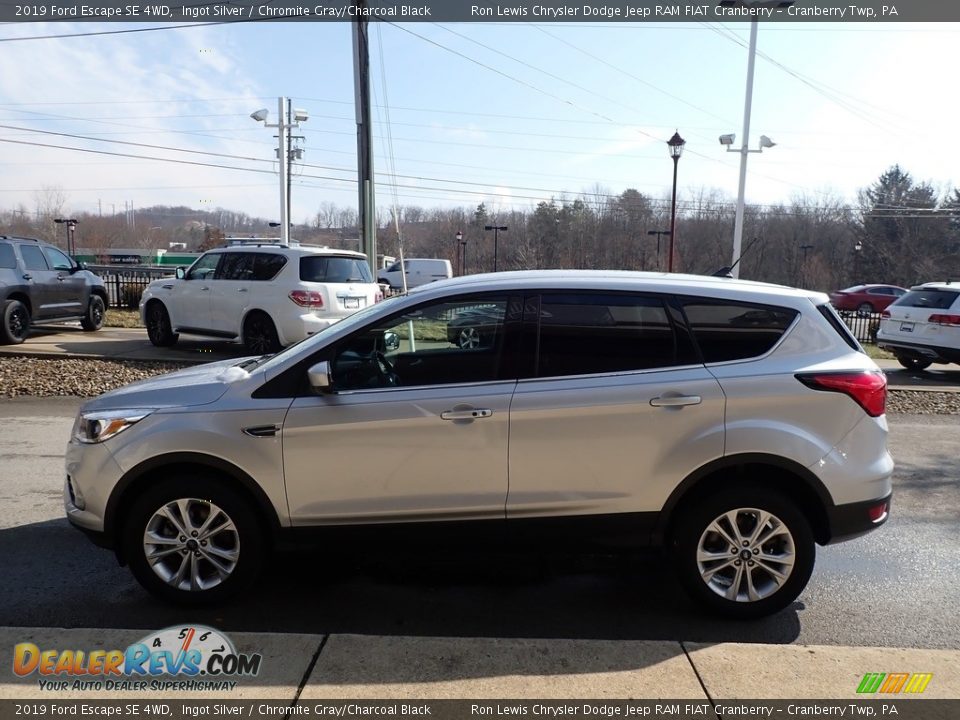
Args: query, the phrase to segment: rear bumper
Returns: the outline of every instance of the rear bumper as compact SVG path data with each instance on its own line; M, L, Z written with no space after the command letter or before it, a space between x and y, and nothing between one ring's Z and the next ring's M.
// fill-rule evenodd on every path
M916 344L898 340L890 340L878 337L877 344L879 348L890 351L896 355L911 358L915 358L937 363L960 363L960 349L941 346Z
M833 506L827 508L827 516L830 538L826 544L832 544L856 538L876 529L885 523L889 517L891 505L892 494L888 494L885 498Z

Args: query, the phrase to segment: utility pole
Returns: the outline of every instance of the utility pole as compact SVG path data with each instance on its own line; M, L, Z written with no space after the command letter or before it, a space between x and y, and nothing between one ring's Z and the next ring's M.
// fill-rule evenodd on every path
M289 246L289 204L288 147L288 128L286 114L286 98L280 96L278 100L278 153L280 181L280 203L281 215L280 219L281 243Z
M374 181L370 92L368 22L364 20L358 20L353 23L354 76L355 96L355 118L357 127L358 191L359 202L360 250L366 254L372 272L375 278L378 270ZM358 9L357 17L362 18L367 5L367 0L355 0L354 4Z

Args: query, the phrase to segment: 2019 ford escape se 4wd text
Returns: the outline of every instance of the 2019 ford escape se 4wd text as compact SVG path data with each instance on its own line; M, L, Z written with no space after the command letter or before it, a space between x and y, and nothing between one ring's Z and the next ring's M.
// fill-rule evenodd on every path
M836 315L825 294L725 278L626 272L542 271L470 276L434 283L362 310L278 354L209 364L134 384L89 401L79 412L66 454L65 508L71 522L114 551L147 590L175 602L220 602L254 581L272 548L290 539L374 539L372 548L399 547L413 538L443 548L451 538L471 537L474 547L562 546L604 552L650 545L665 545L686 589L701 604L732 617L756 617L783 609L802 592L814 568L815 546L854 537L880 526L889 516L893 463L886 449L885 379ZM461 343L449 327L483 309L484 343Z

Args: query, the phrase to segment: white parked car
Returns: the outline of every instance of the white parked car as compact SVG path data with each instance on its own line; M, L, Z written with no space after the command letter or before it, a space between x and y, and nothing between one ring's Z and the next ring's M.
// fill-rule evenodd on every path
M912 287L910 291L891 304L883 314L877 336L877 346L893 353L901 365L909 369L921 370L933 363L960 363L960 284L948 281L928 283Z
M409 289L440 280L452 278L452 267L449 260L432 258L407 258L404 262L406 274L406 287ZM392 289L403 289L403 273L401 262L399 260L377 274L380 282L389 284Z
M380 287L374 280L365 255L356 252L301 245L258 244L214 249L201 256L188 269L178 268L176 277L154 281L145 289L140 304L140 312L151 342L157 346L173 346L181 333L242 341L252 353L268 353L303 339L349 315L382 299Z

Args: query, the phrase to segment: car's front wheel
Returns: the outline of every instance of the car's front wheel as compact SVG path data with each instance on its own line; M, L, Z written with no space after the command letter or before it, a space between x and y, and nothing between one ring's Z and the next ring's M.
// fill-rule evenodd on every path
M152 344L159 347L168 347L173 345L177 342L179 335L173 331L168 312L162 303L158 301L152 301L146 308L146 323L148 336Z
M258 575L264 559L264 536L256 515L248 502L224 481L199 474L182 476L152 485L131 507L123 534L124 552L135 578L150 592L164 599L184 604L203 604L223 601L248 586Z
M796 599L809 580L815 562L815 545L808 521L791 501L780 494L758 486L743 486L704 499L689 508L677 525L672 544L680 578L690 595L702 605L725 616L742 619L758 618L781 610Z
M98 295L91 295L86 312L81 320L81 326L86 331L98 331L103 327L105 316L105 305L103 299Z
M920 371L925 369L932 364L930 361L916 357L901 356L897 356L897 360L905 369Z
M18 300L6 300L0 309L0 341L4 344L20 344L25 340L29 332L31 319L29 311L25 304Z
M866 316L870 315L874 313L874 308L872 304L868 302L863 302L858 306L857 311L858 315L862 316Z

